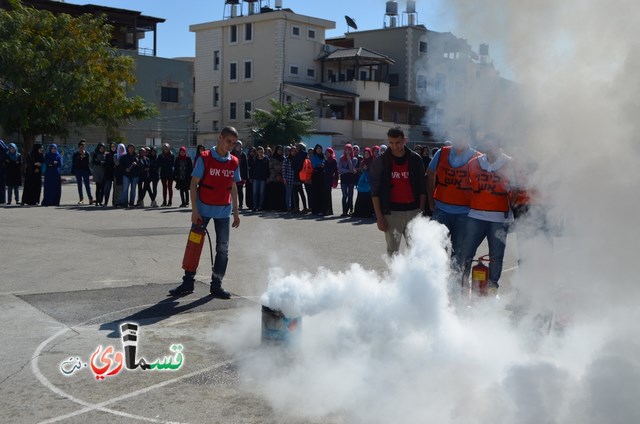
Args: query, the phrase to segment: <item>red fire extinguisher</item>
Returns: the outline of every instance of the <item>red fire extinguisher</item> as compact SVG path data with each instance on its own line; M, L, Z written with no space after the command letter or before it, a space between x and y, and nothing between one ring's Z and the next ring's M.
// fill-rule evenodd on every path
M487 288L489 276L489 268L483 262L490 262L489 255L483 255L474 261L478 263L471 268L472 276L472 291L477 293L481 296L487 296Z
M190 231L183 259L182 266L183 269L189 272L196 272L199 262L205 239L206 229L203 227L194 225Z

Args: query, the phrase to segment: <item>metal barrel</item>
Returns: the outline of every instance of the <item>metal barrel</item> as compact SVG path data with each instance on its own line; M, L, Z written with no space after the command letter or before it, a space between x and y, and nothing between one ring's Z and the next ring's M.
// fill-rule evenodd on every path
M281 311L273 309L263 305L262 308L262 334L261 339L263 344L282 345L290 345L296 341L301 330L301 317L288 318Z

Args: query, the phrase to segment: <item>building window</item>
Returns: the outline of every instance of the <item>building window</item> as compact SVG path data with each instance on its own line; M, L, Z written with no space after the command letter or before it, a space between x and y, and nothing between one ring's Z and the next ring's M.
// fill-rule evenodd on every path
M419 90L423 90L427 88L427 77L424 75L419 74L417 77L417 89Z
M307 77L310 78L315 79L315 69L311 68L308 68L307 71Z
M252 78L252 61L245 61L244 64L244 80L251 80Z
M213 89L213 106L215 107L219 107L220 96L219 87L220 86L214 86Z
M290 72L289 70L290 75L294 76L298 76L299 74L299 67L296 65L290 65Z
M220 68L220 51L214 51L214 70L219 70Z
M248 101L245 101L244 104L244 119L246 120L251 119L252 106L252 102Z
M215 120L213 121L212 122L212 131L218 131L219 129L219 121Z
M389 74L389 83L391 87L395 87L399 85L399 74Z
M359 79L362 81L366 81L368 79L367 76L367 72L361 69Z
M235 102L230 102L229 107L229 116L230 120L236 120L237 118L237 103Z
M419 44L419 49L420 53L427 53L427 42L420 41Z
M178 99L179 91L177 87L161 87L161 102L178 103Z
M245 24L245 42L248 41L252 41L253 39L253 28L252 23L249 23Z
M316 31L313 29L308 29L307 35L308 39L315 39L316 37Z
M232 43L236 43L237 41L237 25L234 25L230 26L230 35L229 42Z
M229 80L233 82L236 81L237 81L237 62L230 62L229 65Z
M299 38L300 36L300 27L296 26L292 26L291 35L295 38Z
M399 117L399 116L398 112L392 112L392 122L394 123L398 123Z
M332 82L336 82L336 75L334 71L330 69L327 72L327 77L328 81Z

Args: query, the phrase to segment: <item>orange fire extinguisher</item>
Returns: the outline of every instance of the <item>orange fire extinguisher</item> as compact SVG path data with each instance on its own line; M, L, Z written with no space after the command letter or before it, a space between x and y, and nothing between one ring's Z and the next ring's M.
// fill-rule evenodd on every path
M182 266L183 269L189 272L196 272L199 262L204 243L206 231L205 227L193 225L190 231L183 259Z
M472 267L472 291L479 294L481 296L487 296L487 288L489 276L489 268L483 262L490 262L489 255L483 255L474 261L478 263Z

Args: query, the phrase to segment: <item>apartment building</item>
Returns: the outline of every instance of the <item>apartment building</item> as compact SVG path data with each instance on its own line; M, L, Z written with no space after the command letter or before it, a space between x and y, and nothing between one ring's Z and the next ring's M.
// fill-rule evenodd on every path
M139 145L160 145L164 140L174 145L195 145L195 133L193 109L193 58L170 59L156 56L157 48L156 32L158 24L165 22L165 19L147 16L138 11L89 4L83 5L47 0L22 0L23 5L56 13L64 13L73 16L79 16L85 14L104 15L108 23L113 27L111 41L112 46L118 49L119 54L131 56L135 63L135 74L137 82L131 89L131 94L140 96L157 108L159 115L151 119L123 123L117 132L117 140L122 140ZM41 136L39 141L63 143L75 146L79 138L86 138L90 144L109 141L109 136L104 127L88 126L81 128L72 128L69 140ZM146 37L152 37L151 48L141 48L140 41ZM0 0L0 8L7 9L11 6L7 0ZM7 137L13 141L19 141L16 133Z
M320 70L316 59L323 50L325 31L335 27L334 22L296 14L289 9L272 9L260 6L260 2L249 2L245 6L236 1L227 1L224 20L191 25L190 29L196 35L195 82L195 118L197 123L199 143L208 145L214 142L220 129L227 124L238 128L242 139L253 140L250 128L252 111L258 108L267 109L269 99L275 98L281 101L300 101L300 97L286 93L286 82L316 83Z

